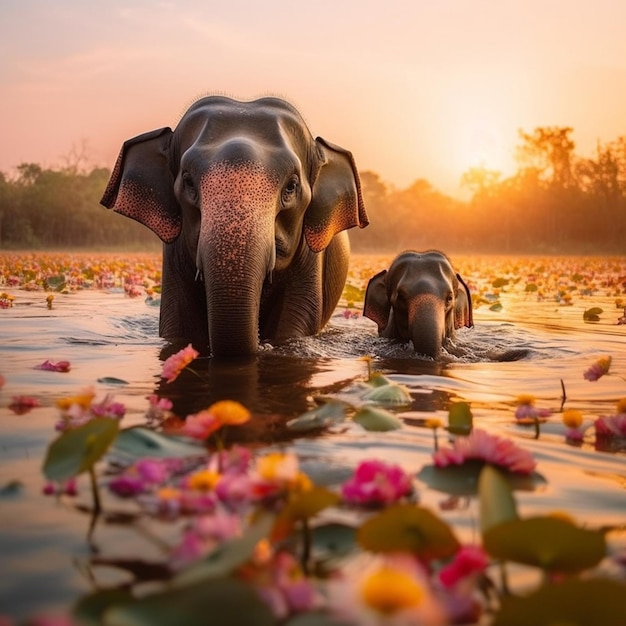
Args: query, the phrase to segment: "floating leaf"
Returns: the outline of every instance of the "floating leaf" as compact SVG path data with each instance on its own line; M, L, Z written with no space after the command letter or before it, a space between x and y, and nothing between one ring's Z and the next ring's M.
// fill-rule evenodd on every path
M510 281L506 278L501 277L494 279L492 283L492 287L497 289L508 285Z
M580 528L568 521L553 517L535 517L531 518L510 520L489 528L483 534L483 546L495 558L539 567L547 571L565 573L576 573L594 566L602 560L606 554L606 541L602 532Z
M395 383L377 386L369 392L363 397L363 401L370 402L384 406L404 406L412 404L412 398L406 386Z
M434 465L424 466L416 476L431 489L457 496L465 496L476 495L478 491L478 482L481 471L485 464L482 460L469 460L461 465L452 465L445 467L438 467ZM504 476L514 490L532 491L546 482L545 478L536 472L529 474L506 472Z
M529 594L519 597L510 595L503 598L501 607L491 626L555 626L559 624L571 626L623 626L626 622L626 605L623 600L626 595L626 584L610 579L595 579L583 580L573 579L545 586Z
M364 428L369 431L388 431L402 428L403 423L400 419L391 413L382 409L369 406L365 406L357 411L353 418L353 420Z
M310 490L295 494L290 499L280 515L293 520L298 520L311 518L324 509L329 507L339 502L340 498L338 494L322 487L317 487L313 486Z
M47 479L54 481L64 481L76 476L92 468L97 461L104 455L118 434L119 428L118 420L107 418L95 418L78 427L65 431L49 445L43 467L43 471Z
M450 405L448 417L448 432L459 435L467 435L471 432L473 424L473 416L471 412L470 406L468 402L458 401L460 402L455 402Z
M426 508L412 505L395 505L368 519L357 531L357 541L364 549L376 552L397 552L408 551L425 560L448 558L456 552L460 545L450 527L443 521Z
M498 524L518 517L516 505L510 484L502 472L491 465L486 464L481 471L479 476L478 489L480 505L480 523L482 532Z
M534 283L528 283L525 288L525 292L529 293L538 291L538 286Z
M583 314L583 319L586 321L600 321L600 316L603 312L603 309L599 307L592 307L592 308L585 310Z
M392 380L387 377L380 372L377 371L372 374L367 381L367 385L371 387L380 387L392 384L396 384Z
M24 488L24 484L20 481L15 479L10 481L4 485L0 489L0 498L4 499L7 498L11 498L21 494Z
M501 303L499 301L497 302L496 302L489 307L489 310L496 312L497 312L501 311L503 307Z
M102 384L117 385L125 385L129 384L128 381L114 377L103 377L97 379L97 382Z
M102 618L105 612L110 608L124 604L134 600L130 590L121 589L107 589L99 590L81 598L72 609L72 615L79 624L86 626L100 626L102 623Z
M260 599L258 594L251 585L238 580L220 577L211 580L209 585L205 581L187 586L169 589L162 592L145 596L135 601L115 607L106 612L104 619L105 626L179 626L203 626L212 621L223 625L250 624L257 626L275 626L276 621L268 606Z
M192 442L188 439L161 434L144 427L132 427L121 430L111 450L111 454L122 460L130 462L143 457L172 458L192 457L206 454L206 449L201 444Z
M248 561L252 555L259 541L266 539L269 535L275 522L275 516L267 514L261 517L246 531L244 535L220 544L206 557L198 563L188 568L175 577L172 583L176 586L184 586L202 582L208 587L212 587L215 579L230 575L234 570ZM210 584L205 583L210 580Z
M287 427L293 431L304 432L328 427L341 421L346 417L346 406L344 403L331 399L326 401L321 405L287 422Z

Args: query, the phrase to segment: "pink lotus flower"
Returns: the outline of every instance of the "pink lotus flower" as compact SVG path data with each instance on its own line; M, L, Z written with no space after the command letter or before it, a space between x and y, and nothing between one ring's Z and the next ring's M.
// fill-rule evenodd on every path
M36 398L28 396L14 396L11 403L8 407L11 411L17 415L22 415L27 413L33 408L40 407L41 405L40 401Z
M400 466L386 463L376 460L368 460L360 463L352 477L342 485L342 495L345 501L354 504L377 505L390 504L411 493L412 487L411 479Z
M47 360L42 363L34 367L34 369L39 370L61 372L65 373L70 371L71 365L69 361L59 361L55 363Z
M600 378L608 373L611 365L612 357L610 356L605 356L600 358L594 363L583 373L583 377L587 380L594 382Z
M626 438L626 413L618 413L620 414L605 416L600 416L594 423L596 437L602 437L611 438L615 437L620 438Z
M449 588L454 586L463 579L476 574L483 572L489 564L489 560L482 547L473 545L468 545L462 547L456 554L452 562L442 568L439 573L439 579L444 587Z
M191 343L187 345L187 346L171 356L163 363L161 376L165 379L167 383L170 383L177 379L183 369L199 355L199 352L193 348Z
M187 416L184 424L181 429L182 434L202 441L206 440L210 435L221 427L222 423L207 409L195 414Z
M445 467L449 465L460 465L471 459L476 459L499 466L511 472L528 474L532 472L536 465L531 453L519 447L511 440L498 437L479 429L474 429L468 437L458 437L455 441L452 448L446 447L441 448L433 454L434 463L438 467Z

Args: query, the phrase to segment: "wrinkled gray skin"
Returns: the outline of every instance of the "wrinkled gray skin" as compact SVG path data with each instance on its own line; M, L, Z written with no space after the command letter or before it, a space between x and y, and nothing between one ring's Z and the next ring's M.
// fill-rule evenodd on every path
M315 334L326 324L341 295L348 269L349 245L346 229L367 224L357 171L350 153L319 138L314 140L298 112L289 104L277 98L264 98L251 102L240 102L224 97L205 97L192 104L175 129L163 128L125 141L101 204L150 227L164 242L160 335L173 342L190 341L199 349L221 356L254 355L260 340L279 343L291 338Z
M364 305L364 315L377 323L380 336L401 341L412 341L416 353L434 358L438 357L445 339L454 337L455 329L465 326L473 326L470 291L461 278L453 269L448 258L440 251L406 251L395 258L389 269L382 271L369 280Z

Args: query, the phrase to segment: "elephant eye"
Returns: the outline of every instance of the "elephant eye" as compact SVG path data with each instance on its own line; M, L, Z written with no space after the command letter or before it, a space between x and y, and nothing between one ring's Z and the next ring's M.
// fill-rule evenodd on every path
M299 181L298 177L294 175L287 182L283 189L282 194L282 200L283 204L288 205L292 202L297 193L299 186Z
M182 177L183 188L185 192L190 198L195 200L196 196L196 188L192 177L190 173L184 170Z

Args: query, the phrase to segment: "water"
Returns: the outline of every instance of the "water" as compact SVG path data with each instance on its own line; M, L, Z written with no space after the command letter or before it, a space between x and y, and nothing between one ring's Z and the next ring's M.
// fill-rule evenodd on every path
M177 415L188 415L223 397L239 400L254 413L254 421L242 436L244 441L296 450L306 471L316 480L330 482L349 473L358 461L372 457L392 461L415 473L431 462L432 432L419 426L424 417L438 417L445 422L451 401L470 401L476 425L513 438L532 451L547 482L545 489L516 495L521 515L565 510L582 524L619 525L626 521L626 453L595 450L591 428L581 448L566 444L558 416L543 425L540 439L513 422L516 395L534 394L538 406L558 411L562 401L561 380L567 393L566 407L581 409L589 423L598 415L615 413L615 403L626 395L626 326L615 323L622 313L615 301L626 292L626 259L481 259L470 257L454 260L481 305L475 310L475 329L462 329L438 362L419 358L405 345L392 345L377 336L373 322L357 315L360 302L342 302L323 333L279 347L264 346L254 358L229 362L200 359L171 386L160 379L161 359L171 352L158 337L158 308L147 304L143 297L128 298L122 289L88 289L54 296L53 309L46 308L46 293L0 285L15 298L13 308L0 309L0 372L7 380L0 392L0 488L18 480L22 489L0 499L0 612L18 618L66 608L79 596L95 588L124 582L126 574L100 563L122 556L159 557L161 551L150 535L169 532L151 520L131 527L119 516L105 514L89 537L89 485L81 477L76 502L42 496L41 464L58 416L54 401L93 385L98 399L110 392L128 408L122 425L146 424L147 395L157 392L172 399ZM315 397L336 395L368 374L363 356L372 356L371 366L410 388L413 404L396 411L406 421L403 429L389 433L369 433L349 421L322 435L293 438L284 427L285 421L315 406ZM476 539L476 504L440 513L462 537ZM355 257L348 282L362 290L370 276L387 265L389 257ZM604 354L612 355L612 373L593 383L583 380L582 372ZM13 396L36 396L43 406L18 416L9 407ZM416 481L422 503L437 509L445 496ZM70 373L33 370L43 360L72 362ZM584 322L582 313L595 305L605 310L597 323ZM120 502L105 495L104 510L120 512ZM497 294L492 279L504 276L511 279ZM527 282L537 282L542 298L523 289ZM107 377L123 379L124 386L96 381ZM496 295L503 308L489 310Z

